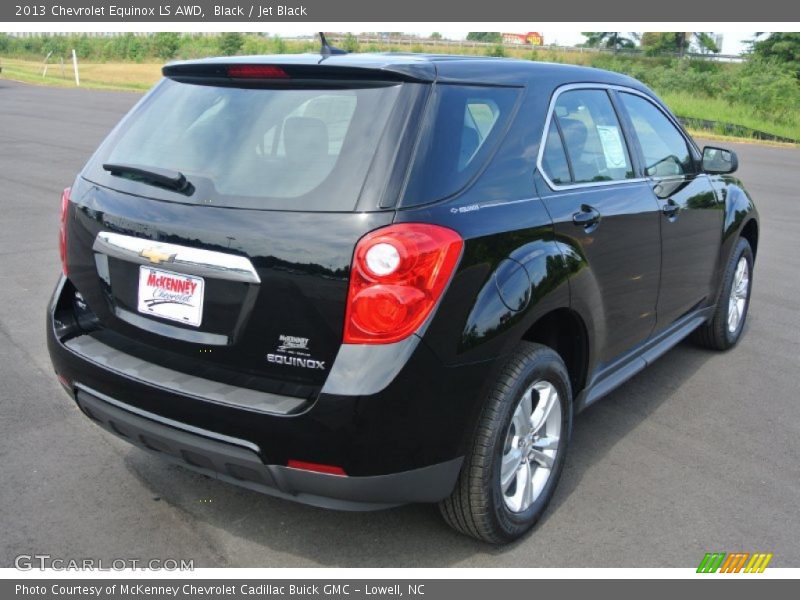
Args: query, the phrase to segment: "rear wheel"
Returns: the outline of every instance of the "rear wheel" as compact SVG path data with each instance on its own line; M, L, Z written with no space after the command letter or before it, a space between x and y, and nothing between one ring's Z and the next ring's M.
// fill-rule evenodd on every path
M693 340L704 347L719 350L725 350L735 345L742 335L748 310L752 286L753 258L752 250L747 240L740 238L726 266L716 310L711 320L693 333Z
M549 503L562 470L572 426L572 401L569 377L562 359L551 348L523 341L506 365L489 395L481 416L472 446L452 495L440 503L440 509L446 521L458 531L491 543L508 542L522 535L538 521Z

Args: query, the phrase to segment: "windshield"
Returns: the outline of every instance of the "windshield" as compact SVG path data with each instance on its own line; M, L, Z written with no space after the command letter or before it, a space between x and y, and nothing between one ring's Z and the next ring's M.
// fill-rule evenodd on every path
M131 116L102 148L89 175L100 183L119 188L136 185L136 193L175 201L248 208L313 211L349 211L354 209L379 142L402 85L346 89L257 89L188 84L165 80ZM125 173L105 174L101 172L103 163L134 165L146 168L168 169L183 174L195 190L189 197L148 185L139 178L135 183Z

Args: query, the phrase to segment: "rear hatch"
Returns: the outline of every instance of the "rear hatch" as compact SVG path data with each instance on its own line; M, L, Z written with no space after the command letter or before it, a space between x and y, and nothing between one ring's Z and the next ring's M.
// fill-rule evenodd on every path
M97 317L95 337L126 354L188 374L243 387L300 397L313 397L325 379L342 341L350 265L355 244L365 233L393 222L395 202L407 168L419 115L429 87L405 75L380 70L211 63L165 68L166 78L119 124L89 163L72 189L67 258L69 277L80 299Z

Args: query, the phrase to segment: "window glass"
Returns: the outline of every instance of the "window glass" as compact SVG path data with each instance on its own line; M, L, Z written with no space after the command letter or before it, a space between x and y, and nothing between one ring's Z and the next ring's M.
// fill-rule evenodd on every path
M645 174L649 176L662 177L691 173L694 169L688 145L679 131L661 111L649 101L637 95L622 93L620 97L631 119L635 133L639 141L643 153Z
M436 86L422 127L421 136L404 196L403 204L407 206L428 203L450 196L461 190L486 162L499 141L520 92L518 88L494 88L475 86L440 85Z
M611 181L629 179L634 177L629 154L618 119L607 93L603 90L579 89L562 93L556 102L554 118L558 119L573 173L573 180L577 183Z
M476 156L482 145L486 142L500 115L500 111L496 101L489 99L472 99L467 101L464 112L464 120L459 157L458 170L463 171Z
M181 171L197 190L192 196L178 198L183 202L197 201L214 205L276 209L336 211L352 210L356 203L381 136L390 117L401 86L336 89L283 88L261 89L189 84L166 80L141 107L136 110L120 131L103 149L102 162L135 164ZM142 193L165 193L143 185Z
M571 177L563 143L554 119L552 119L548 132L542 159L542 166L546 174L553 183L558 184L567 184L571 182Z

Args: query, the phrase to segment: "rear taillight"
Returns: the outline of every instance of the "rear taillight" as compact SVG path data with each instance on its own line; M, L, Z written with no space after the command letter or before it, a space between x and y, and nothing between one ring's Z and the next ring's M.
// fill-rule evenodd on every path
M245 64L243 65L229 65L226 70L228 77L235 78L270 79L289 79L288 73L280 67L271 65L261 65Z
M408 223L391 225L368 234L359 241L356 247L351 269L344 337L344 343L359 344L381 344L399 341L414 333L430 314L448 283L459 259L464 242L459 234L448 228L428 224Z
M59 248L62 271L65 276L68 276L67 257L67 219L69 208L71 188L68 187L63 190L61 201L60 225L59 232Z
M287 464L289 468L340 476L346 476L346 473L342 467L338 466L322 464L290 459Z
M73 394L73 385L71 380L61 374L57 374L57 380L68 393Z

